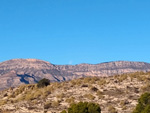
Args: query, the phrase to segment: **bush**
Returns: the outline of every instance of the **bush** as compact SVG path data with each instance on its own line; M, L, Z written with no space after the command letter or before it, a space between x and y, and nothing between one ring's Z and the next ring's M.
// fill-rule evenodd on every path
M50 80L45 78L44 78L38 82L37 86L38 88L42 88L46 86L50 85Z
M101 113L101 110L99 105L94 103L82 102L80 102L76 104L72 104L70 107L69 109L68 107L68 113Z
M67 113L64 109L61 113Z
M132 112L135 113L150 113L150 93L145 93L143 94L142 94L138 101L138 103L134 111Z

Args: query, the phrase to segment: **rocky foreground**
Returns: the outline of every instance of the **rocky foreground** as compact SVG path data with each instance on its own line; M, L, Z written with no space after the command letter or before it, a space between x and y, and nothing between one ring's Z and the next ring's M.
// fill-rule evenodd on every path
M118 75L107 77L89 77L76 79L69 81L58 83L52 83L46 87L42 88L37 88L37 85L35 84L26 85L22 85L16 88L10 88L6 90L0 92L0 112L5 113L59 113L63 110L68 108L69 107L71 103L75 103L80 101L84 101L98 103L102 109L102 113L132 113L132 112L136 105L138 99L142 93L150 91L150 73L138 72L135 73Z
M123 61L111 62L96 64L88 64L68 65L55 65L45 61L34 59L14 59L10 60L0 63L0 90L2 90L11 87L15 87L24 84L31 84L36 83L43 78L46 78L51 80L51 82L56 82L67 81L73 79L90 76L104 77L111 76L115 74L119 74L135 72L140 71L146 72L150 71L150 65L149 63L141 62L135 62Z

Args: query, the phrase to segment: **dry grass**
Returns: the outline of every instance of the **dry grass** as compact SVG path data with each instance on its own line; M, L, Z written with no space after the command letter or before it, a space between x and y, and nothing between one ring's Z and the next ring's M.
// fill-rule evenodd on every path
M37 88L36 84L26 85L22 85L17 88L13 89L10 94L7 90L2 93L0 100L0 106L14 104L16 109L21 103L21 105L32 106L32 108L36 108L40 110L42 110L44 105L44 109L52 111L62 111L62 110L67 108L70 104L81 101L86 101L99 103L101 107L103 112L108 113L116 113L116 111L119 113L124 113L123 111L125 110L130 113L135 106L138 98L143 92L148 91L150 92L150 73L136 72L136 73L117 75L106 78L107 77L100 77L102 78L94 77L89 77L77 79L65 82L59 83L52 83L48 86L43 88ZM126 101L126 100L128 99L128 105Z

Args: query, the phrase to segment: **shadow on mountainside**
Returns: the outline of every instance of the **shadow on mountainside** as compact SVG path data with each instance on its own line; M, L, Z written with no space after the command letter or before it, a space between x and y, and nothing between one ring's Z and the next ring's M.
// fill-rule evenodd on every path
M31 83L26 79L31 78L32 78L36 84L38 82L35 78L34 76L31 76L27 74L21 75L19 75L17 74L18 77L20 77L20 81L26 84L27 84Z

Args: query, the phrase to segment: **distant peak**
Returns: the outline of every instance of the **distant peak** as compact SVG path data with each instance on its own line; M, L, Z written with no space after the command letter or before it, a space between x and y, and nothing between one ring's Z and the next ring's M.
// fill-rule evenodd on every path
M30 58L29 59L25 59L19 58L21 59L17 58L19 59L13 59L2 62L0 63L18 63L16 62L21 63L40 63L51 64L51 63L43 60Z
M38 60L36 59L26 59L27 61L32 62L36 62Z
M31 62L35 62L39 61L47 63L51 63L43 60L37 59L32 59L28 58L30 59L25 59L26 61Z
M119 60L117 61L112 61L99 63L99 64L112 63L145 63L147 62L135 61L129 61Z

